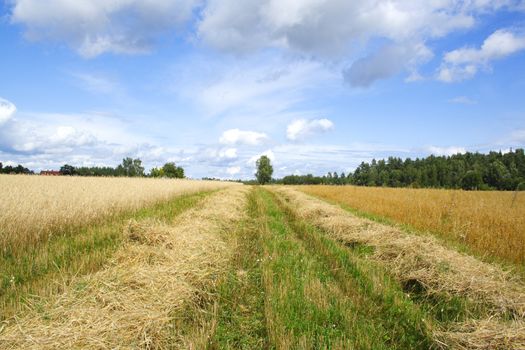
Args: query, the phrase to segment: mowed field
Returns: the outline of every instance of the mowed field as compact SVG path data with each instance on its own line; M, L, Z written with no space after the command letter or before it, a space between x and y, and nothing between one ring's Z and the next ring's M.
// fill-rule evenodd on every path
M355 209L366 210L334 197L333 188L321 187L248 186L217 182L135 179L52 178L0 176L0 188L8 194L0 198L1 247L0 266L0 349L103 349L107 348L188 349L525 349L525 283L520 275L438 239L435 235L450 233L434 228L429 235L355 215ZM524 206L518 197L513 205ZM342 193L353 189L335 188ZM461 219L461 213L454 212L455 218ZM474 220L467 215L461 220Z
M525 192L475 191L389 188L346 186L304 186L297 188L304 192L343 206L366 215L370 214L379 219L389 219L395 223L405 225L420 231L433 233L450 241L465 245L481 255L495 257L521 266L525 266Z

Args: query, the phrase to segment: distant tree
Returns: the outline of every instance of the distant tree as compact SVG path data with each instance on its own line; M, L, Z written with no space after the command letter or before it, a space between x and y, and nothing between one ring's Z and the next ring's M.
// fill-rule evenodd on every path
M164 176L164 172L163 168L156 168L156 167L151 169L150 174L151 177L159 178Z
M475 190L480 189L483 183L480 173L474 170L470 170L466 172L461 181L461 185L462 189L467 190Z
M273 172L273 168L271 164L270 160L266 155L262 155L256 162L257 171L255 175L259 184L263 185L271 181L272 176Z
M123 159L122 164L118 166L116 171L118 176L137 177L144 176L144 168L140 159L133 159L129 157Z
M66 164L60 168L60 171L61 175L75 175L76 173L76 168L73 166Z
M164 165L162 169L163 173L163 175L169 178L184 178L184 169L181 167L175 166L177 165L173 162L169 162Z

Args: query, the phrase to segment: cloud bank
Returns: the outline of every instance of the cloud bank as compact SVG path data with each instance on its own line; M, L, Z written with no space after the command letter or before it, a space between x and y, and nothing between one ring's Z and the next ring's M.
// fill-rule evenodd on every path
M156 0L152 1L134 0L92 0L88 1L78 0L15 0L12 10L11 17L12 22L24 25L26 29L25 36L31 40L48 40L66 43L83 56L89 58L108 52L120 54L132 54L148 52L153 46L160 35L167 32L172 32L191 19L193 8L201 2L197 0Z

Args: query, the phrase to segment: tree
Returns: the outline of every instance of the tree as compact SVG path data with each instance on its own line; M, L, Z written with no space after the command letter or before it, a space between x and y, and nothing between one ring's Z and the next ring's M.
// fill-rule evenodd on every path
M461 187L465 190L476 190L480 188L482 186L483 182L480 173L474 170L470 170L466 172L461 181Z
M154 167L156 168L152 168L150 172L150 176L156 178L165 176L164 175L164 173L163 168L158 168Z
M184 169L181 167L177 167L175 163L173 162L169 162L164 165L162 169L163 173L163 175L169 178L184 178Z
M262 155L256 162L257 171L255 175L259 184L263 185L267 183L271 180L273 172L273 168L271 164L270 160L266 155Z
M144 168L142 165L142 161L139 159L133 159L129 157L123 159L122 164L117 167L117 175L121 176L134 177L144 176Z
M76 173L76 168L73 166L66 164L60 168L60 171L61 175L75 175Z

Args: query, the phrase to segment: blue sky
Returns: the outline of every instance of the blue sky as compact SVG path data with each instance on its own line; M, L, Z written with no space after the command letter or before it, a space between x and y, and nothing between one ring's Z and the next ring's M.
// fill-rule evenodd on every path
M64 163L76 165L117 165L124 156L140 157L148 169L171 160L183 166L191 177L252 178L255 159L265 153L273 160L276 175L352 171L360 162L389 156L416 157L471 151L505 150L525 146L525 1L501 0L439 1L366 0L247 0L242 2L227 0L4 0L0 6L0 159L4 164L21 163L36 170L57 168Z

